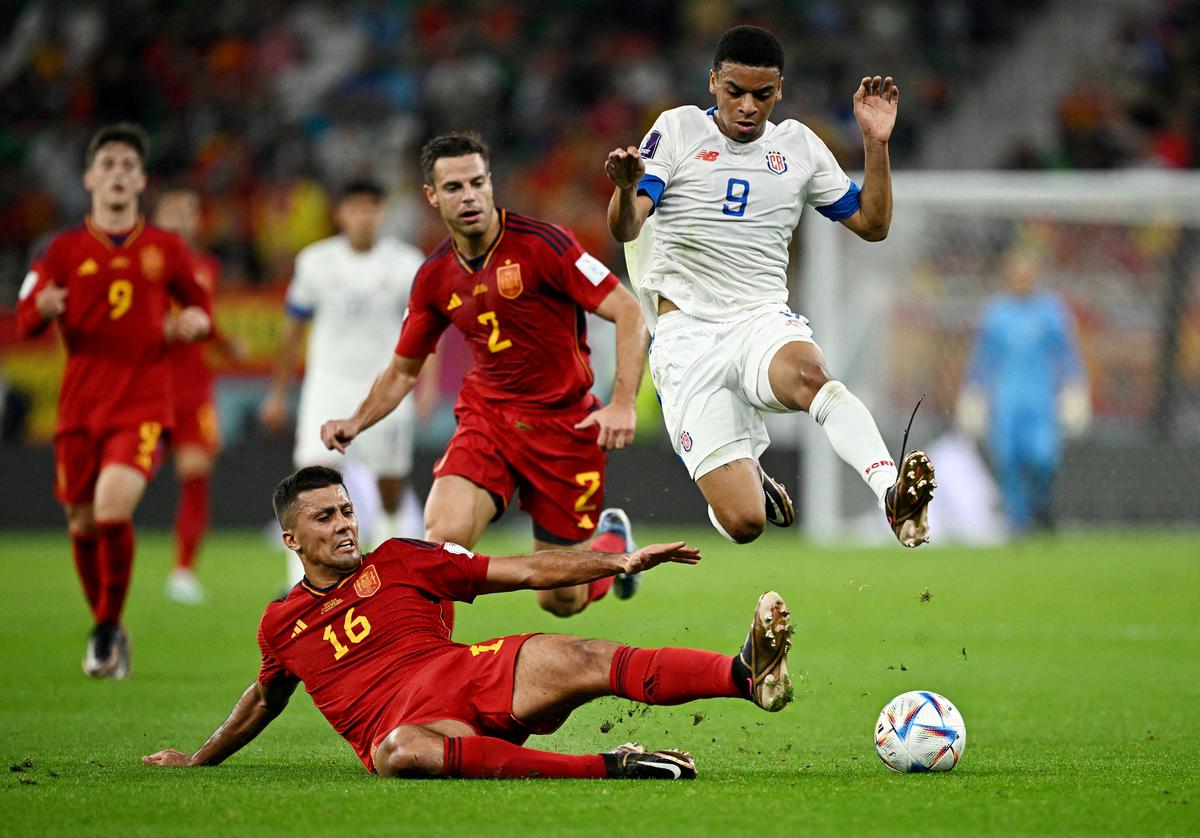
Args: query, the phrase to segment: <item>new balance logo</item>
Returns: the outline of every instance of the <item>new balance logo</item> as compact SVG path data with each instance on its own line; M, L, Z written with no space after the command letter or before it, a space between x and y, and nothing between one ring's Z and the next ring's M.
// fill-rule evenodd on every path
M694 159L701 160L707 162L712 162L716 161L719 155L719 151L705 150L701 150L696 154Z

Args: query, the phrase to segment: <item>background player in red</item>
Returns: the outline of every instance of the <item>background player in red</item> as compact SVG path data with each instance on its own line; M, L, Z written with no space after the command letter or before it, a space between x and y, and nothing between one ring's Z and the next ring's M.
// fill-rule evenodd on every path
M175 522L176 559L165 589L169 598L182 604L195 605L203 601L204 593L193 569L197 552L208 527L210 504L210 479L220 446L219 426L214 401L214 376L206 357L206 349L214 342L231 353L235 348L226 340L217 338L214 325L212 339L206 342L174 343L170 349L175 415L174 426L168 439L179 487L179 498ZM211 301L215 295L220 273L220 264L214 256L198 248L196 243L201 217L201 196L194 188L175 185L161 190L155 208L154 223L163 229L179 234L188 245L195 279L206 291Z
M471 602L479 594L580 585L599 578L649 569L663 562L697 563L700 551L681 542L651 545L630 553L585 553L558 549L525 556L487 557L455 545L394 538L364 557L360 552L354 508L337 471L309 466L284 479L273 494L285 545L297 553L305 567L305 580L266 608L258 631L262 662L258 679L245 692L226 720L193 755L169 748L143 758L149 766L217 765L256 737L283 710L300 682L331 725L352 745L367 769L386 777L692 779L695 765L688 754L672 750L649 752L629 744L607 754L569 755L521 747L529 735L553 733L574 709L596 697L615 695L648 704L674 705L704 698L744 698L771 712L782 709L792 697L786 662L792 628L785 602L773 591L760 597L746 642L738 656L683 648L641 649L606 641L550 634L512 635L470 645L453 643L444 616L450 600Z
M395 353L351 418L326 422L320 434L327 447L343 450L360 433L393 411L413 388L425 360L450 324L462 331L475 358L456 403L457 430L434 469L435 480L425 507L426 539L473 546L487 525L502 513L519 487L521 507L534 519L534 548L581 547L597 531L592 550L631 550L627 518L618 509L596 514L603 507L605 455L632 442L636 423L635 398L645 362L646 332L636 299L603 264L587 253L566 229L495 207L487 146L473 133L454 133L432 139L421 152L425 196L441 216L450 233L418 271ZM605 407L589 392L593 382L584 312L591 311L616 324L616 376L610 403ZM561 617L575 614L608 591L613 581L606 577L594 584L538 591L538 604ZM622 577L617 596L632 596L637 577Z
M19 293L18 320L22 333L33 336L57 320L68 352L61 388L55 436L56 494L66 510L76 567L96 623L89 637L83 663L85 674L96 677L125 678L130 668L130 639L120 620L129 583L134 551L132 515L155 469L161 435L173 422L168 342L202 340L210 330L209 297L194 278L187 246L180 237L144 223L137 202L146 185L144 166L147 144L144 132L134 124L122 123L100 128L88 145L83 183L91 195L91 211L84 223L55 237L34 264ZM172 314L172 299L182 307Z

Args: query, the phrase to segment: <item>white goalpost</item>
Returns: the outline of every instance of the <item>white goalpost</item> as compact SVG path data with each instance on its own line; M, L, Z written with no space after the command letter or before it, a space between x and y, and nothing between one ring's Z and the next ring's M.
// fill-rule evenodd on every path
M869 244L811 211L804 213L800 234L796 309L808 317L833 373L870 407L889 446L898 457L902 430L917 399L926 396L913 428L910 447L924 447L953 428L953 410L978 316L986 300L1003 289L999 261L1016 244L1033 246L1042 265L1041 285L1061 295L1078 320L1095 419L1082 445L1073 448L1058 488L1065 514L1154 521L1157 512L1172 520L1200 506L1193 479L1172 483L1171 459L1197 457L1200 437L1200 176L1147 169L1106 173L927 172L895 175L893 224L887 241ZM820 429L806 417L772 420L773 437L797 439L803 535L822 542L889 536L867 486L833 453ZM1104 472L1100 458L1117 451L1161 459L1162 485L1140 486L1139 492L1163 497L1137 498L1135 513L1082 503Z

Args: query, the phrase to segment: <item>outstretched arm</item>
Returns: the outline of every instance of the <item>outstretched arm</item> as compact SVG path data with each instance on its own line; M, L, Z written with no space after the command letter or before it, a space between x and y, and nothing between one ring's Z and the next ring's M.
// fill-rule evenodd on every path
M486 578L479 593L493 593L527 589L545 589L574 586L621 573L631 574L647 570L665 562L696 564L702 559L698 548L689 547L683 541L666 544L652 544L630 553L603 553L566 550L548 550L520 556L494 556L490 559Z
M614 149L608 156L605 166L606 173L615 188L609 204L607 217L610 232L618 242L628 242L637 238L642 226L651 213L654 203L648 196L637 194L637 186L646 168L636 147L630 146L624 149Z
M599 427L598 446L607 451L620 449L632 443L636 429L636 398L644 370L648 336L637 300L625 287L618 285L605 298L595 310L596 314L616 325L616 374L611 398L608 405L590 414L574 427L579 428L595 425Z
M190 755L175 749L166 749L143 757L143 764L150 765L188 767L219 764L254 739L286 706L299 681L291 676L282 676L264 684L257 681L244 692L226 720L195 753Z
M853 99L854 114L864 138L864 180L860 195L860 209L841 222L866 241L881 241L889 232L892 215L892 192L888 143L896 121L899 99L899 89L890 77L863 77Z
M389 364L377 377L365 399L349 419L331 420L324 423L321 429L321 438L326 447L344 453L346 448L357 435L394 411L416 384L417 378L425 361L425 357L409 358L394 354Z

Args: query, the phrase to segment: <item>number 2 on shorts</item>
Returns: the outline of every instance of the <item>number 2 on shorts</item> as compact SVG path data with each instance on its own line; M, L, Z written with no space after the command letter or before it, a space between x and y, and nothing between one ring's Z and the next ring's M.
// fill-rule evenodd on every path
M575 501L575 512L583 512L596 509L596 503L591 501L592 497L598 490L601 484L601 476L599 471L590 471L575 474L575 482L585 488Z

